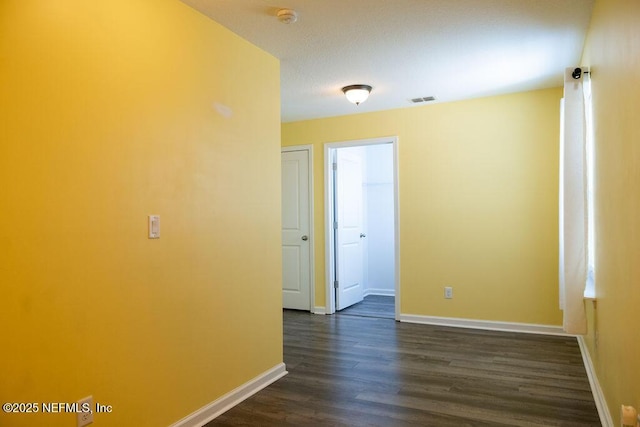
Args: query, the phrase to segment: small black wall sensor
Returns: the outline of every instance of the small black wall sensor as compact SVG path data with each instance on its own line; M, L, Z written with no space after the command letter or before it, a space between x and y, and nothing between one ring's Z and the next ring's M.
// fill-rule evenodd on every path
M580 79L582 74L582 69L580 68L575 68L572 73L572 77L575 79Z

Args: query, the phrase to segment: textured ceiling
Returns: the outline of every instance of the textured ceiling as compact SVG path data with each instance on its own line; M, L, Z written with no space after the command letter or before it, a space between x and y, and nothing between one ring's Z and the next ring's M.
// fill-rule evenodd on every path
M410 99L435 95L437 103L530 90L562 86L564 67L578 66L594 0L181 0L281 60L282 122L414 106ZM343 86L360 83L374 86L370 98L358 107L349 103L340 91ZM279 8L292 8L298 12L298 22L284 25L275 17Z

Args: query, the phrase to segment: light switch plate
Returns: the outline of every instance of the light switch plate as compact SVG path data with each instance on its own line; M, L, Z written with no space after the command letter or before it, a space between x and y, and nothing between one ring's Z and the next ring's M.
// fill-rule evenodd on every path
M149 238L152 239L156 239L160 238L160 216L158 215L149 215L148 220L148 224Z

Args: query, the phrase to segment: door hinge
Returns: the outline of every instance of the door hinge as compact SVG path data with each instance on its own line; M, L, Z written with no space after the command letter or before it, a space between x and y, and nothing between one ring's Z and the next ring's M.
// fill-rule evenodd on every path
M333 225L336 230L338 229L338 223L336 220Z
M338 289L339 285L339 283L336 279L336 281L334 281L334 288Z
M332 168L335 172L337 169L337 163L332 163Z

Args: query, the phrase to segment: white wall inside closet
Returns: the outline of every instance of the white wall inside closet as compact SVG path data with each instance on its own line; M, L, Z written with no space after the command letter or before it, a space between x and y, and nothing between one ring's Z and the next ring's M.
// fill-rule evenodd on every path
M392 144L379 144L361 147L364 156L363 181L363 201L364 223L367 236L364 240L364 295L395 295L394 226L394 215L393 148Z

